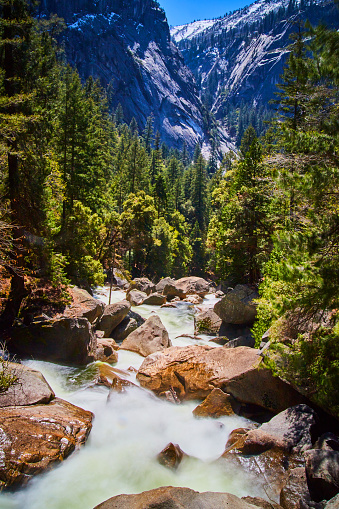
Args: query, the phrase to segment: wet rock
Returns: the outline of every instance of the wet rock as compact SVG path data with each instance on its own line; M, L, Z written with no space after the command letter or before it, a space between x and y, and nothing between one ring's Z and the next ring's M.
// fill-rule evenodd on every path
M209 335L217 335L221 326L222 321L216 313L211 309L207 309L195 315L194 320L195 333L197 334L201 333Z
M112 335L113 339L118 342L122 342L127 336L145 322L145 319L143 318L137 313L133 311L129 311L129 312L122 322L113 330Z
M175 297L180 297L178 298L183 299L187 296L183 289L177 286L177 282L175 281L168 281L164 287L162 292L167 298L169 300Z
M238 451L243 454L257 454L273 448L283 450L289 453L303 453L312 447L311 434L316 422L316 416L314 411L306 405L302 404L287 409L272 418L269 422L265 423L258 428L247 432L238 442L236 447Z
M98 505L95 509L184 509L218 509L222 508L233 509L257 509L257 507L233 495L226 493L212 493L214 492L199 493L188 488L162 487L135 495L118 495Z
M86 441L92 426L93 414L60 399L56 398L47 405L38 405L3 408L0 415L0 488L17 488L27 483L33 476L49 469L53 464L58 463L67 457L78 447Z
M239 401L245 403L251 403L273 411L278 412L303 401L303 397L288 384L277 377L273 377L272 373L263 366L258 350L244 347L240 347L232 349L220 348L215 348L205 345L194 345L185 347L172 347L149 356L140 367L137 377L142 386L150 389L160 396L172 386L181 400L198 399L205 399L214 388L218 388L232 395Z
M113 392L121 393L125 392L127 388L131 388L132 387L136 388L140 388L135 384L129 380L124 379L120 377L116 374L113 378L109 394L108 399L110 399Z
M158 315L153 315L148 318L144 324L134 331L125 339L121 345L121 349L133 351L145 357L153 353L166 349L172 345L166 329L163 325Z
M256 316L256 307L252 300L258 298L258 293L247 285L237 285L234 289L228 293L219 301L215 304L214 309L215 313L226 323L231 324L252 325Z
M91 325L86 318L63 318L40 323L33 323L28 326L23 326L13 327L11 333L11 339L8 348L14 353L22 357L33 358L68 365L86 365L94 360L96 351L96 338L92 330Z
M285 481L280 494L280 505L285 509L300 509L301 505L301 501L306 506L311 500L307 483L305 467L303 466L289 470Z
M150 295L143 301L143 304L158 306L160 306L166 302L166 297L163 295L158 293L154 293Z
M240 408L240 404L229 394L224 393L221 389L216 388L210 393L204 401L193 410L193 414L197 417L212 417L216 418L227 415L233 415L238 412Z
M112 363L116 363L118 360L118 355L117 351L119 347L115 341L111 338L101 338L97 340L96 360L104 362Z
M185 454L182 450L178 444L169 443L159 454L157 457L158 462L162 465L168 468L177 469L181 462Z
M175 285L178 290L182 290L185 295L198 294L201 298L208 294L210 290L210 286L208 282L200 277L190 276L188 277L184 277L176 281Z
M21 364L12 363L8 363L7 370L17 378L16 382L8 388L6 392L0 392L0 408L12 406L26 406L38 404L45 404L50 402L55 396L53 391L42 374L38 371L29 368Z
M162 279L157 283L156 288L156 292L158 293L162 293L167 283L175 283L175 281L173 278L167 277Z
M306 472L308 485L312 499L318 502L322 500L329 500L334 497L339 493L339 453L338 451L319 449L308 450L305 454L306 462Z
M75 287L69 287L68 290L72 298L72 302L70 306L67 307L63 314L64 317L71 318L87 318L90 323L92 323L101 316L105 308L105 304L99 300L91 296L86 290Z
M144 301L147 297L147 294L138 290L132 290L127 294L126 298L130 303L133 306L137 306L142 305Z
M128 289L128 293L132 290L137 290L147 294L148 296L152 293L156 291L156 285L146 277L142 277L144 278L137 278L131 281L130 285Z
M97 327L97 329L104 331L104 337L110 337L113 331L122 321L127 315L131 308L131 304L126 300L121 300L123 301L106 306L103 314Z
M282 507L278 504L271 501L269 502L266 500L262 498L258 497L246 496L247 497L242 497L242 500L246 501L246 502L262 509L282 509Z
M163 308L176 308L178 307L175 302L168 302L164 304L160 307Z
M190 303L194 305L198 305L202 303L203 301L203 297L200 297L199 295L191 294L193 295L189 295L182 301Z

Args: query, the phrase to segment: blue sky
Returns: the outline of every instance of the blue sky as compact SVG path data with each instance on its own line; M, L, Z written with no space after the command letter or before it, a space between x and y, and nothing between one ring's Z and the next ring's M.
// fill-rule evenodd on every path
M229 12L254 2L254 0L185 0L159 0L160 5L165 9L169 25L179 25L201 19L209 19L221 16Z

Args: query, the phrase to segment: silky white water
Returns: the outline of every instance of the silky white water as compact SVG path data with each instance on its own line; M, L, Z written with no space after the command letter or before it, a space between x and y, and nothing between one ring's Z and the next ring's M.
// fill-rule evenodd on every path
M95 414L92 431L86 445L81 448L48 473L38 476L24 489L12 494L0 494L0 509L91 509L97 504L115 495L123 493L137 493L166 485L187 487L200 491L221 491L243 496L248 495L263 496L261 485L249 474L229 463L215 461L223 452L229 434L233 429L246 426L247 420L237 416L214 419L197 419L191 414L198 402L189 402L177 405L159 399L149 392L138 388L130 388L123 394L113 393L107 402L108 389L93 384L96 373L93 365L83 368L72 368L39 361L27 361L28 365L42 372L58 397L65 399ZM153 312L157 312L169 332L173 344L180 346L198 342L189 338L175 338L181 334L194 334L193 316L194 308L182 302L177 309L140 306L134 310L146 318ZM177 443L190 457L183 460L176 472L158 464L155 456L170 442ZM136 353L119 350L119 361L114 367L126 370L130 365L138 369L144 359ZM126 295L122 292L112 292L112 302L122 300ZM98 297L107 302L107 289L101 289ZM203 304L213 305L213 296ZM135 384L135 373L128 376ZM205 343L210 339L206 336L199 343Z

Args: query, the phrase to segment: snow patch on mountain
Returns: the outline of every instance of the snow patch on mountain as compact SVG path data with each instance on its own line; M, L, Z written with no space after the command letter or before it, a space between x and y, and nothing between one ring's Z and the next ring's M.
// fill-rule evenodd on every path
M177 43L184 39L191 39L215 24L216 20L205 20L201 21L196 21L188 24L176 26L171 28L171 36L173 40Z

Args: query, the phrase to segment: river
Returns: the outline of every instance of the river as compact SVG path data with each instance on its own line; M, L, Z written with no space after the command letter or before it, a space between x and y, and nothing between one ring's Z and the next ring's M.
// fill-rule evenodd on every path
M33 479L27 487L14 493L0 493L0 509L89 509L114 495L136 493L162 486L184 486L200 491L212 491L229 492L239 496L265 496L260 484L256 478L224 460L220 462L214 461L223 453L229 433L234 429L247 426L248 420L238 416L198 419L191 414L198 402L187 402L177 405L159 399L147 391L132 387L122 394L114 393L107 402L108 389L92 384L95 373L92 365L79 369L38 361L25 361L27 365L42 372L57 396L94 413L95 417L88 443L52 470ZM186 303L179 303L178 308L162 308L144 305L133 309L146 318L152 313L157 312L170 335L173 345L205 344L211 338L207 336L198 341L188 338L176 338L181 334L194 334L194 308ZM190 457L183 460L177 471L170 470L158 463L155 456L170 442L177 443ZM131 366L138 369L144 360L140 355L120 349L118 362L114 367L125 370ZM108 303L108 289L102 287L97 294L101 300ZM119 290L112 293L112 303L125 298L125 294ZM216 299L211 295L204 300L204 305L212 306ZM135 374L129 373L130 380L136 383Z

